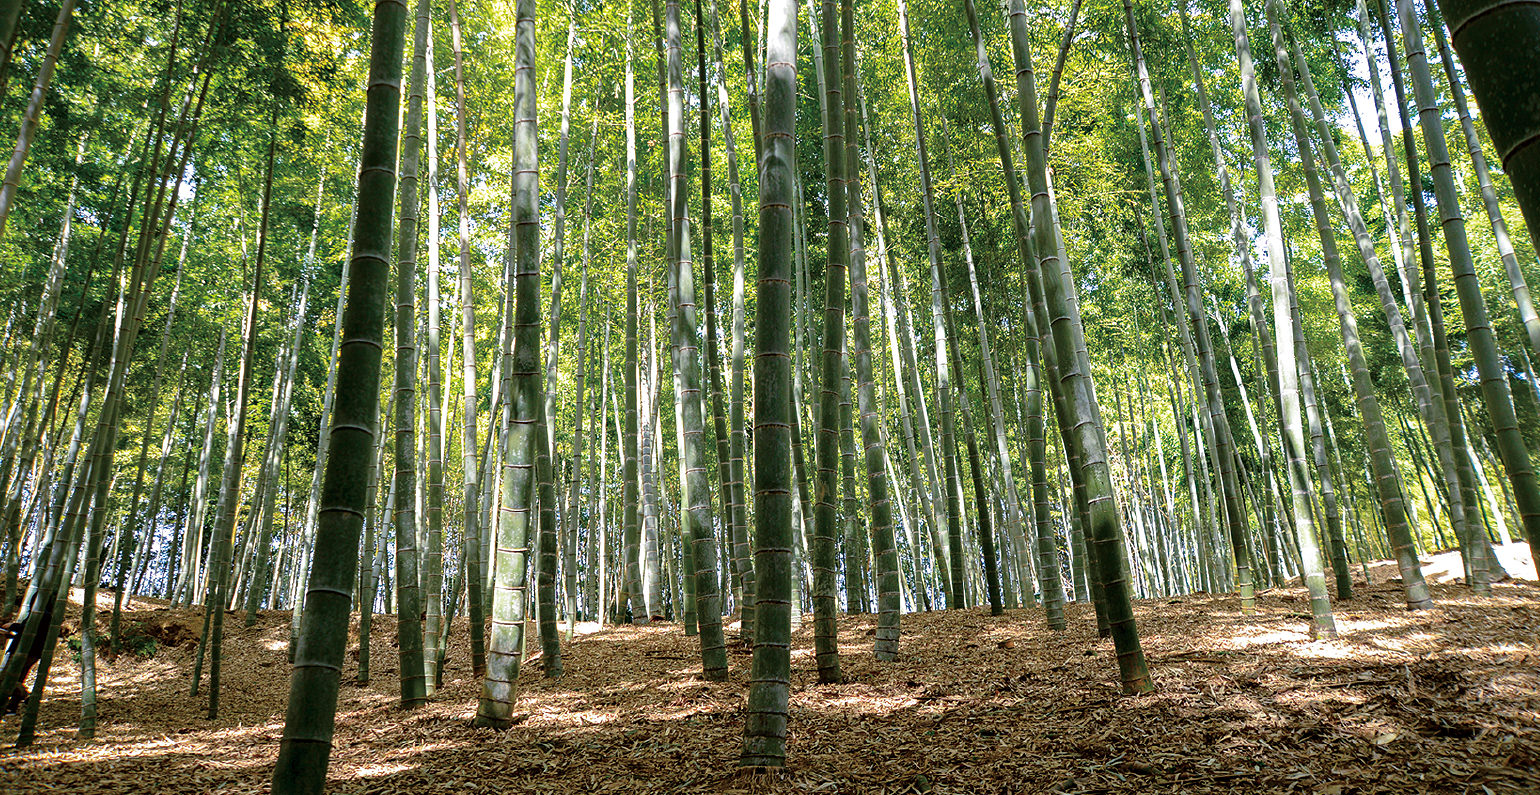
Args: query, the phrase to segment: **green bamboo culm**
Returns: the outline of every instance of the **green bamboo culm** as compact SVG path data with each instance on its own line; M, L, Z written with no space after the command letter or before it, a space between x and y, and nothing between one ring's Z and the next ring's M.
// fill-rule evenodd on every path
M934 207L934 193L918 85L917 70L912 53L907 4L901 1L896 4L905 56L905 69L920 180L919 191L924 213L928 260L931 276L932 318L941 432L939 442L930 436L930 423L922 410L920 425L925 431L927 462L934 462L939 444L945 479L938 484L933 477L932 486L944 490L934 501L945 506L945 519L938 512L932 515L933 549L937 556L937 567L947 572L944 578L947 609L965 608L968 594L962 524L957 459L955 454L951 375L943 310L942 251ZM911 383L917 401L923 401L922 389L918 380L918 368L914 368ZM939 531L944 522L945 534Z
M683 421L685 486L683 511L684 527L690 546L688 561L694 565L686 571L693 576L696 619L700 639L704 678L711 681L726 681L727 662L721 616L717 552L709 479L706 467L709 449L705 440L701 376L694 269L690 249L690 228L688 216L687 151L685 132L682 39L679 0L668 0L666 12L667 57L669 117L668 158L674 221L669 253L677 276L678 307L674 319L674 336L679 342L677 367L681 376L680 403Z
M1106 452L1105 428L1099 419L1090 373L1079 367L1076 353L1084 334L1080 315L1070 310L1068 287L1060 273L1058 231L1049 193L1047 166L1040 127L1025 7L1022 0L1010 0L1009 13L1013 60L1015 65L1033 218L1042 219L1033 228L1044 301L1050 310L1051 335L1061 366L1058 375L1061 389L1078 423L1068 433L1078 449L1090 516L1088 547L1095 547L1092 557L1099 571L1123 692L1132 694L1154 692L1154 685L1146 663L1132 611L1131 590L1124 561L1121 521L1114 497Z
M1322 249L1323 260L1330 279L1341 333L1353 373L1354 388L1368 429L1376 418L1378 406L1374 400L1361 344L1358 337L1356 317L1348 299L1333 227L1328 214L1311 142L1295 86L1293 71L1281 25L1279 2L1267 0L1266 13L1275 57L1300 161L1304 170L1311 207ZM1313 616L1312 636L1331 637L1337 635L1325 581L1322 557L1313 535L1301 534L1299 538L1304 580L1308 590ZM1298 364L1302 380L1308 370L1308 362L1302 358ZM1365 387L1370 397L1365 401Z
M755 635L741 766L751 768L784 768L789 695L792 576L792 479L790 455L792 414L790 345L793 226L792 193L796 98L797 7L795 0L769 0L768 39L762 145L760 152L760 232L757 328L755 333L753 467L755 542Z
M1533 243L1540 245L1540 114L1534 100L1540 92L1540 50L1533 45L1540 37L1540 6L1496 0L1440 0L1437 5L1447 21L1450 37L1501 163L1511 182ZM1459 209L1438 110L1419 100L1424 109L1420 115L1432 166L1436 194L1450 248L1457 290L1466 319L1500 456L1509 475L1533 558L1540 562L1540 492L1506 387L1505 375L1480 296L1479 283L1467 250L1463 257L1454 254L1448 227L1459 226L1457 236L1463 241L1463 223L1451 223ZM1408 61L1412 61L1414 84L1419 97L1432 88L1425 57L1415 60L1409 43ZM1398 2L1403 30L1408 37L1421 32L1414 12L1405 3ZM1420 37L1415 44L1422 51Z
M535 0L518 0L516 7L516 49L513 231L514 295L513 334L504 353L505 362L511 360L511 418L501 475L502 499L494 554L493 619L485 677L474 725L500 729L510 727L524 640L527 587L527 565L538 451L535 446L544 443L543 404L539 345L541 330L540 295L536 91L534 72Z
M1150 128L1155 157L1164 185L1167 208L1183 275L1183 284L1180 296L1174 274L1167 270L1167 278L1173 302L1187 309L1188 323L1185 327L1178 321L1190 367L1201 375L1200 382L1206 399L1207 427L1220 475L1219 489L1235 562L1235 578L1243 615L1255 612L1255 594L1248 540L1248 524L1241 504L1240 483L1235 470L1234 439L1224 408L1211 341L1204 313L1182 195L1166 146L1165 135L1156 112L1155 98L1141 48L1132 0L1124 0L1125 17L1139 84Z
M859 177L858 138L860 115L856 76L853 0L843 0L841 7L841 45L844 111L845 176L851 239L850 284L853 327L852 352L856 383L856 399L870 504L870 536L876 576L878 623L876 630L874 656L881 661L897 660L900 634L901 582L898 551L895 540L886 463L872 366L869 293L864 242L865 221Z
M1274 310L1274 348L1277 356L1279 422L1282 432L1284 461L1290 486L1295 535L1302 545L1314 545L1314 527L1309 496L1309 473L1304 460L1304 434L1301 417L1299 377L1290 300L1291 291L1288 279L1280 214L1253 63L1244 8L1241 0L1230 0L1229 13L1241 77L1249 131L1257 175Z
M573 53L576 40L576 12L569 15L563 72L562 111L560 115L554 210L554 239L551 251L550 332L546 340L545 378L536 465L538 497L540 507L537 566L538 629L542 648L542 671L546 678L558 678L562 672L561 642L557 619L556 581L558 572L559 540L556 506L555 471L552 459L556 455L554 423L557 411L557 396L555 391L560 359L560 336L565 259L565 235L568 156L570 136ZM575 626L575 618L569 613L569 627ZM582 459L574 454L574 464ZM579 408L573 413L581 415L583 409ZM580 398L574 405L583 406Z
M1359 246L1361 256L1374 280L1409 377L1421 403L1428 388L1372 242L1330 135L1327 117L1319 101L1307 63L1296 40L1292 47L1300 84L1311 109L1319 139L1331 170L1333 184ZM1353 341L1348 346L1350 368L1371 461L1377 473L1376 482L1392 483L1399 477L1379 401L1375 394L1362 347L1353 323ZM1400 568L1408 609L1424 609L1433 605L1416 555L1404 503L1405 495L1398 489L1388 489L1380 495L1381 510ZM1345 339L1349 336L1351 311L1346 285L1341 273L1329 273ZM1345 561L1337 561L1333 566L1345 568ZM1346 574L1339 568L1336 573L1339 580Z
M292 673L283 735L272 782L274 795L319 795L323 792L332 739L340 675L344 657L367 482L368 461L375 437L389 272L401 78L407 10L404 0L377 0L373 14L370 61L347 304L338 361L338 383L311 570Z
M489 530L480 523L480 473L476 458L479 396L476 389L475 316L468 203L469 193L467 154L468 126L465 107L461 27L455 0L448 1L454 60L456 100L456 183L459 241L459 282L461 307L462 389L463 393L462 414L463 525L463 579L466 584L467 614L470 626L470 655L473 676L481 676L485 670L485 615L480 584L484 581L481 536Z
M728 489L732 555L735 574L740 584L740 638L752 639L754 610L754 574L748 536L748 520L744 478L744 457L747 444L747 429L743 406L743 394L745 385L744 340L745 307L744 302L744 222L736 143L733 135L720 28L715 0L706 5L712 32L714 60L717 66L716 86L727 168L729 194L731 201L734 263L733 267L731 333L731 359L732 369L728 413L729 436ZM706 282L708 291L714 291L714 280ZM757 131L758 118L752 120ZM749 79L752 85L753 77L751 69Z
M1429 65L1420 21L1413 7L1398 2L1394 3L1406 46L1406 64L1411 80L1419 125L1422 129L1445 246L1472 353L1481 382L1483 398L1497 436L1500 458L1520 496L1527 534L1540 534L1540 497L1525 442L1519 430L1500 350L1493 332L1466 233L1466 229ZM1446 412L1467 513L1468 537L1462 540L1472 589L1479 594L1488 591L1487 578L1503 576L1480 526L1474 474L1468 464L1468 447L1452 377L1440 350L1438 363L1444 383ZM1422 253L1436 347L1447 348L1438 344L1442 328L1441 310L1435 307L1431 243L1425 243ZM1389 37L1389 10L1382 0L1382 22Z
M1519 263L1496 193L1481 140L1475 128L1464 89L1460 81L1461 74L1455 62L1442 22L1430 8L1431 24L1444 72L1449 82L1450 94L1458 116L1482 200L1504 268L1508 276L1512 296L1521 321L1525 327L1531 353L1540 355L1540 315L1536 311L1527 280Z
M731 585L729 595L737 594L737 603L742 604L742 585L741 568L734 568L732 516L735 489L732 479L731 456L720 351L721 343L718 319L711 202L713 193L711 161L711 112L705 41L708 24L701 0L696 0L698 89L702 107L699 117L701 160L702 275L706 346L705 355L713 439L717 458L718 483L720 488L718 514L722 518L725 541L721 548L724 554L718 563L724 570L724 582Z
M828 238L823 317L823 346L821 350L815 462L816 469L814 531L810 556L814 575L813 590L815 655L819 681L825 683L841 681L837 632L838 590L836 569L838 473L840 454L839 392L845 369L845 289L850 254L844 178L845 153L838 0L822 0L821 24L825 94L822 119L827 185Z
M918 477L914 481L915 490L922 495L928 521L924 523L929 532L935 569L940 575L940 592L949 596L953 593L952 570L949 564L949 539L942 531L945 524L941 517L942 505L935 441L919 369L907 295L907 281L894 256L887 256L889 291L901 346L902 366L894 368L907 375L906 392L914 403L914 423L906 422L903 426L912 464L911 471L918 475L920 457L911 443L917 427L924 455L925 488L921 487ZM906 86L917 148L922 144L923 134L921 127L919 85L909 29L907 2L897 0L895 7L905 69ZM872 164L874 191L880 202L881 192L876 180L877 170Z
M1533 45L1540 37L1540 6L1496 0L1439 0L1436 5L1447 23L1450 38L1471 91L1481 111L1480 116L1492 140L1504 173L1509 177L1533 243L1540 247L1540 117L1533 100L1540 92L1540 50Z
M1051 629L1064 629L1062 586L1057 560L1058 550L1047 510L1046 473L1043 457L1045 450L1040 379L1043 351L1037 325L1037 315L1030 300L1024 305L1024 323L1027 341L1025 377L1027 397L1028 450L1036 505L1036 543L1040 566L1045 615ZM997 86L979 28L975 5L968 1L964 6L975 45L979 72L989 106L992 129L1010 203L1018 254L1023 274L1032 269L1035 259L1032 230L1022 196L1013 154L1000 105Z
M394 326L396 353L394 367L395 393L393 422L395 431L393 484L395 498L393 521L396 550L397 627L401 706L411 708L426 703L429 678L425 667L416 500L417 487L416 392L418 352L416 346L416 260L419 247L419 168L422 143L423 87L426 75L429 0L418 0L405 128L402 132L398 189L400 207L398 227Z
M426 548L422 553L424 600L424 665L427 694L431 697L442 683L442 667L448 630L455 608L444 604L444 469L445 427L441 313L442 303L440 284L444 274L441 263L441 213L439 201L438 142L436 66L432 22L419 11L419 23L427 30L425 95L426 101L427 244L426 303L427 320L425 334L427 382L426 481L423 512L426 525ZM451 593L456 587L451 579Z
M638 432L639 412L639 352L638 348L639 286L637 254L637 158L634 116L634 73L630 40L631 23L628 15L625 73L626 182L627 188L627 285L625 363L624 375L625 403L621 450L623 469L622 613L629 608L633 623L647 623L648 609L642 589L640 562L641 527L639 514L640 484L639 464L641 449Z

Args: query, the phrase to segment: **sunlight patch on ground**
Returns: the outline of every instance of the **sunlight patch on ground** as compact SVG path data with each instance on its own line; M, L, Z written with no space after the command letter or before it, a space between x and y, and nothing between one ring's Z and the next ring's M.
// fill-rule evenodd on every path
M471 728L481 681L471 674L463 621L456 624L444 686L421 710L400 711L394 627L375 625L370 685L355 685L356 657L346 659L329 789L341 795L390 792L712 793L919 792L918 780L935 792L1013 791L1001 782L1075 782L1063 791L1225 793L1237 791L1317 793L1329 781L1343 792L1540 791L1524 755L1540 745L1539 588L1499 583L1491 599L1476 599L1457 586L1434 586L1436 610L1406 613L1399 588L1380 581L1334 607L1344 637L1311 642L1304 589L1277 588L1259 596L1257 616L1240 616L1236 597L1197 595L1134 604L1156 694L1121 697L1111 641L1097 638L1090 605L1067 605L1068 631L1047 631L1040 608L1021 608L993 618L983 608L905 615L898 663L873 660L875 616L839 616L843 684L817 685L810 621L795 631L790 705L792 769L780 777L738 776L751 653L747 643L729 642L729 682L701 680L699 638L684 636L679 623L604 627L564 645L564 678L545 680L538 661L522 665L513 727L503 732ZM58 687L45 703L40 748L23 753L0 751L0 791L136 792L163 782L162 792L263 793L281 734L287 686L287 613L274 613L250 630L235 628L225 648L223 718L207 722L204 701L186 695L192 645L164 648L151 661L123 660L103 668L101 740L77 744L78 670L61 660ZM172 611L179 621L197 623L192 611Z
M403 764L378 763L376 764L355 768L355 775L367 778L374 778L388 775L408 770L411 766Z
M1276 644L1306 642L1311 640L1308 631L1283 630L1279 631L1230 636L1225 642L1226 648L1243 649L1260 646L1270 646Z

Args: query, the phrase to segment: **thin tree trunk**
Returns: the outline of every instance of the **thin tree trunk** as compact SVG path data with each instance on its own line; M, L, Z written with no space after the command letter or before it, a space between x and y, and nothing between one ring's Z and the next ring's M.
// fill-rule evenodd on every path
M537 461L537 477L540 481L541 536L537 567L538 624L542 645L542 667L546 677L559 677L561 670L560 636L556 619L555 598L558 558L558 542L555 524L554 480L540 473L549 472L554 476L553 463L556 457L556 435L553 428L556 416L556 379L559 361L565 262L566 207L572 76L572 59L576 36L577 15L575 11L569 15L563 74L562 109L559 125L558 150L549 321L550 332L546 341L546 367L544 401L542 413L545 418L545 468ZM551 538L546 538L544 521L547 508L551 511ZM553 480L551 500L544 497L546 480Z
M1018 251L1024 276L1033 266L1035 253L1032 248L1031 227L1022 201L1008 135L1000 109L997 87L979 29L976 11L970 1L965 7L975 45L977 64L991 111L991 122L1010 201ZM1029 302L1024 310L1027 333L1028 357L1028 416L1029 456L1033 456L1034 488L1037 489L1037 475L1042 473L1042 429L1041 392L1038 386L1039 359L1042 353L1036 310ZM1052 547L1051 531L1045 545L1044 527L1039 523L1038 547L1043 569L1057 569L1057 552ZM1044 582L1045 603L1051 628L1062 628L1062 596L1057 604L1049 604L1048 584ZM969 256L970 282L973 276L973 264ZM1078 10L1078 2L1071 14L1072 21ZM1046 484L1044 480L1042 494L1046 501ZM1069 36L1066 32L1066 45L1060 52L1066 52ZM1051 567L1047 559L1050 555L1055 559ZM962 209L959 201L958 209L961 222ZM981 321L981 347L984 338ZM997 427L997 435L1004 429Z
M824 162L827 181L828 236L819 385L821 391L816 418L816 503L812 554L815 654L820 683L841 682L837 637L837 527L838 469L840 460L839 393L845 365L845 292L850 254L848 213L846 207L844 126L838 6L836 0L822 0L822 50L820 84L823 88L822 117Z
M7 220L16 200L23 167L42 115L42 110L57 63L67 37L76 0L62 0L27 106L23 114L20 132L0 185L0 237L3 237ZM9 67L13 29L12 36L6 36L5 64Z
M428 269L426 276L427 315L425 332L427 353L426 475L426 488L419 488L426 528L426 548L420 551L424 609L424 693L431 696L441 680L442 638L444 634L443 580L444 570L443 552L444 452L443 375L441 356L440 221L437 138L436 65L431 15L419 14L419 23L426 28L425 68L426 120L426 158L427 238Z
M395 504L396 488L393 474L381 505L379 496L380 481L385 468L388 434L380 433L379 442L371 453L366 474L368 489L363 520L363 550L359 560L359 591L357 600L359 611L357 685L364 686L370 682L372 616L378 590L378 574L381 568L380 559L385 556L384 545L378 543L382 523L390 518ZM388 429L396 396L393 390L383 412L384 424L381 429ZM385 606L389 607L389 588Z
M172 590L171 602L174 607L180 601L190 604L204 535L205 513L208 503L207 489L210 476L218 418L223 402L220 386L227 338L225 331L221 329L220 341L214 358L208 400L208 414L205 422L200 423L205 430L199 461L198 472L190 502L193 508L183 533L185 541L180 576Z
M1305 174L1312 212L1335 302L1342 336L1354 376L1354 386L1367 431L1372 433L1373 411L1377 406L1357 330L1357 322L1346 292L1335 236L1325 205L1310 140L1295 89L1293 74L1274 0L1269 0L1266 8L1274 53L1291 119L1294 137ZM1306 584L1310 592L1314 623L1311 636L1333 637L1336 632L1315 537L1300 534L1300 546ZM1296 306L1291 308L1290 324L1299 358L1297 367L1309 414L1313 407L1313 380ZM1421 607L1427 596L1417 593L1415 582L1407 582L1409 607ZM1382 502L1392 517L1401 505L1399 495L1382 493ZM1318 467L1325 462L1324 438L1315 445ZM1315 435L1320 419L1313 418L1311 433ZM1293 284L1286 287L1293 298ZM1389 474L1383 471L1376 475L1383 477ZM1335 509L1334 500L1327 508Z
M929 489L929 524L935 567L942 576L943 589L949 597L963 587L961 583L954 583L954 572L951 566L950 539L942 530L947 521L942 519L943 485L937 469L937 445L933 436L916 354L907 300L907 285L901 276L895 261L890 256L889 261L894 296L898 299L896 308L903 356L903 371L909 374L909 389L916 403L916 415L923 445ZM905 71L912 118L917 135L923 134L918 123L919 109L918 79L910 44L907 3L899 2L897 6L901 39L904 45ZM955 607L955 599L947 606ZM933 219L933 212L927 215Z
M678 0L668 0L666 21L668 49L669 107L669 176L672 187L672 236L669 253L677 278L678 306L675 318L674 336L679 342L676 368L681 377L677 400L682 409L684 445L681 450L685 473L680 508L692 550L685 558L693 564L694 591L700 635L704 679L724 682L728 673L721 620L720 593L718 589L717 554L709 479L706 468L707 444L704 438L703 402L701 393L693 263L690 256L690 227L688 217L687 148L684 132L684 103L682 33Z
M1121 528L1122 521L1113 494L1106 453L1105 427L1101 423L1090 372L1077 354L1084 346L1084 331L1078 307L1071 303L1071 285L1061 273L1069 267L1062 259L1056 216L1049 193L1048 172L1039 123L1035 82L1032 73L1025 8L1020 0L1012 0L1009 11L1013 56L1016 72L1029 186L1032 196L1033 216L1044 221L1034 225L1033 234L1041 271L1043 304L1051 308L1052 338L1061 366L1057 374L1061 390L1077 424L1066 429L1079 458L1090 521L1088 526L1105 600L1107 617L1124 693L1150 692L1154 689L1138 637L1125 570ZM1029 283L1036 284L1035 276L1029 273Z
M110 629L109 649L118 649L121 617L121 606L126 585L126 572L130 567L136 528L153 521L153 516L138 517L137 509L146 467L150 435L153 425L155 411L162 386L165 363L168 356L171 329L174 321L187 250L192 228L190 219L187 235L184 239L177 273L167 304L167 315L157 356L151 390L152 400L142 434L133 490L119 536L121 549L118 560L118 573ZM173 421L178 400L174 397L171 411L168 415L168 433ZM152 536L142 543L147 544L154 540ZM185 371L186 355L181 366Z
M1061 78L1077 29L1076 25L1083 0L1073 0L1068 14L1051 78L1042 116L1042 129L1045 153L1051 152L1051 135L1057 104L1060 94L1059 89Z
M1270 159L1246 26L1245 12L1240 0L1229 0L1230 19L1241 72L1245 105L1263 212L1264 230L1274 308L1274 329L1279 381L1279 411L1286 465L1292 496L1295 535L1309 575L1321 578L1321 597L1311 596L1316 632L1330 626L1329 602L1323 603L1324 613L1314 613L1317 602L1324 597L1324 577L1321 573L1308 492L1309 476L1305 460L1304 431L1301 422L1299 376L1290 303L1290 288L1285 260L1284 244Z
M395 568L401 705L410 710L426 702L429 677L425 663L417 516L414 503L417 493L416 388L418 353L414 332L416 328L416 260L419 247L419 171L429 9L428 0L418 0L409 96L402 139L398 186L400 207L398 224L394 324L395 341L394 378L394 464L393 489L397 495L392 518L395 538Z
M479 397L477 393L475 338L476 323L470 237L468 161L468 127L464 85L461 25L455 0L448 0L455 70L457 201L459 225L459 289L461 305L462 403L463 549L471 652L472 674L480 677L485 671L485 621L483 599L484 563L481 552L484 526L481 522L480 480L476 458ZM493 435L489 428L488 443Z
M183 406L183 397L186 393L186 376L188 354L184 352L184 358L178 374L178 387L171 405L156 467L156 475L152 483L147 502L141 521L146 527L145 537L136 553L129 577L122 589L128 596L139 592L148 563L154 556L154 544L160 509L167 463L173 457L173 443L176 437L176 424ZM167 554L167 572L165 583L169 589L175 563L178 556L174 550ZM183 458L186 464L190 465L191 446L185 446ZM174 524L171 531L172 538L176 536ZM186 495L185 482L184 488L178 493Z
M208 716L211 720L218 717L219 705L223 625L230 579L230 559L244 458L244 437L254 350L258 340L257 331L271 208L271 195L277 139L278 104L275 98L273 105L270 138L267 155L267 174L264 184L258 246L243 334L243 350L235 397L236 404L228 442L209 567L210 584L205 601L205 609L212 612L212 625L210 633L210 675Z
M621 453L623 465L623 540L622 611L629 606L633 623L646 624L649 618L647 602L642 587L640 559L641 527L639 517L641 444L638 433L639 409L639 382L638 334L639 310L636 218L637 212L637 161L634 116L634 76L630 43L632 26L628 12L627 30L625 103L626 107L627 263L626 350L624 377L625 405Z
M275 392L275 420L269 423L268 447L262 465L261 479L265 485L254 498L247 531L256 546L253 561L247 573L247 590L244 602L246 613L245 626L255 626L258 607L262 599L272 545L272 523L280 474L281 457L286 447L286 437L300 348L303 342L310 284L308 278L302 289L293 323L293 331Z
M1317 397L1317 377L1314 362L1305 339L1303 319L1299 310L1297 284L1290 262L1289 272L1294 335L1305 421L1319 487L1321 513L1316 517L1325 521L1325 527L1321 539L1326 547L1323 557L1336 575L1337 599L1351 599L1351 578L1346 566L1346 554L1341 525L1341 516L1327 454L1323 417L1325 411ZM1339 257L1334 238L1331 247L1331 256ZM1340 271L1340 257L1335 263ZM1315 187L1319 188L1318 177Z
M901 605L899 559L893 532L891 504L888 494L888 474L873 375L870 332L870 305L865 252L865 219L859 177L858 127L860 123L853 0L841 3L841 57L844 137L844 173L851 239L850 266L851 311L853 324L852 353L871 518L870 536L876 571L878 624L875 635L874 655L880 662L897 659L900 630L899 626ZM857 557L865 564L864 552ZM865 601L865 584L861 600Z
M729 194L731 200L734 253L732 329L732 379L730 390L728 415L729 435L729 477L727 481L734 567L740 586L740 637L751 640L754 636L755 573L748 535L747 499L745 493L745 459L747 444L747 428L743 405L745 381L744 343L745 324L744 225L737 150L732 129L721 36L715 0L709 0L708 11L712 28L714 59L717 69L717 95L726 159ZM756 157L758 152L759 120L756 107L751 106ZM752 68L746 68L751 103L757 105ZM745 55L749 59L752 48L745 15L743 27ZM740 0L740 8L746 8L745 4Z
M587 336L589 309L590 222L592 217L594 172L594 155L598 145L598 119L595 117L590 135L588 164L586 169L584 219L578 310L579 318L577 350L578 374L573 443L573 461L565 511L568 525L565 534L566 552L564 559L566 610L569 622L567 636L569 642L574 638L578 610L577 595L576 546L578 537L583 531L582 513L579 498L584 447L587 441L583 436L587 402L585 397L588 374L587 357L591 354L587 349ZM602 423L598 430L603 431Z

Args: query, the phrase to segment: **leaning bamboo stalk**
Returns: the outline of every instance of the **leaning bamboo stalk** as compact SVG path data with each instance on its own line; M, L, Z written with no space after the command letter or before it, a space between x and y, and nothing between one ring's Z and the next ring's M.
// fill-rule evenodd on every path
M1388 321L1421 412L1427 418L1443 407L1435 405L1431 391L1403 321L1391 287L1377 256L1373 243L1331 136L1328 123L1303 54L1295 42L1294 60L1313 118L1339 204L1354 234L1360 255L1369 271ZM1389 441L1377 401L1371 389L1367 396L1374 405L1366 407L1364 397L1360 395L1359 403L1372 448L1388 447ZM1446 486L1457 494L1459 484L1454 462L1445 460L1439 470L1446 476ZM1414 583L1421 579L1420 566L1414 557L1411 563L1418 568L1416 572L1402 572L1410 604ZM1386 524L1391 530L1393 543L1405 543L1411 538L1399 539L1395 516ZM1447 434L1447 425L1436 421L1430 424L1436 439L1442 429ZM1442 451L1449 449L1448 442L1437 446Z
M1168 271L1167 278L1173 301L1186 309L1187 324L1178 323L1190 367L1192 355L1197 354L1197 370L1206 401L1206 430L1220 477L1219 489L1236 568L1236 582L1240 595L1243 615L1254 610L1254 585L1247 539L1249 528L1241 506L1240 485L1233 466L1235 445L1224 404L1190 241L1182 192L1166 146L1166 136L1161 123L1144 58L1131 0L1124 0L1125 16L1139 84L1150 129L1156 164L1161 174L1175 245L1183 274L1181 300L1177 301L1177 285L1173 274Z
M61 53L66 40L76 0L62 0L49 41L24 113L17 140L0 184L0 237L3 233L19 189L21 173L41 119L43 106Z
M1540 562L1540 492L1526 443L1520 432L1498 346L1490 324L1466 234L1443 127L1424 47L1420 22L1409 0L1397 0L1396 6L1407 49L1407 57L1432 174L1442 230L1470 344L1482 384L1482 392L1497 438L1499 454L1518 500L1526 535L1530 540L1534 557ZM1485 563L1484 544L1472 544L1473 558ZM1530 204L1521 199L1521 206L1528 208ZM1522 177L1515 184L1527 184Z
M709 0L708 11L712 30L714 58L717 70L716 88L727 170L729 196L731 200L734 255L732 305L732 377L729 400L730 462L728 483L734 566L740 585L740 635L748 639L753 637L755 575L748 533L747 499L745 492L745 459L747 444L747 426L744 414L745 370L745 261L743 203L736 144L732 127L721 36L715 0ZM751 110L756 150L757 156L759 117ZM751 101L755 95L752 69L747 69ZM745 34L745 52L752 48Z
M376 438L380 364L385 318L385 294L389 279L392 187L395 181L397 116L400 103L400 78L407 13L403 0L384 0L375 6L364 136L353 243L352 281L343 326L344 343L339 351L338 379L344 386L331 421L331 444L322 491L327 496L317 525L314 560L319 564L311 567L299 648L291 676L288 714L273 779L274 794L320 793L324 788L333 732L341 664L346 647L348 619L366 483L355 476Z

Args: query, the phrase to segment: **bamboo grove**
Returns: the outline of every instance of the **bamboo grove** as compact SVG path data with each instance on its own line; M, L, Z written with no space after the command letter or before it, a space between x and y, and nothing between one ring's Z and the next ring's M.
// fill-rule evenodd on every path
M840 615L877 613L870 654L902 665L904 612L963 608L1064 629L1066 602L1091 602L1127 695L1156 690L1133 617L1133 599L1232 591L1249 614L1259 591L1296 580L1308 588L1312 634L1333 635L1333 602L1353 598L1353 568L1392 558L1409 610L1431 606L1418 555L1455 548L1476 595L1505 576L1494 548L1540 540L1540 498L1530 452L1540 443L1540 320L1530 293L1540 212L1538 9L1483 0L997 2L729 0L378 0L374 3L30 0L0 4L0 117L17 138L1 184L0 612L15 618L0 677L23 746L32 742L71 587L83 588L89 628L99 589L113 594L109 633L81 632L83 737L97 721L95 659L119 650L123 601L141 595L200 610L204 620L188 693L218 717L224 625L281 611L290 628L291 691L274 792L321 792L342 680L390 671L405 709L427 703L441 684L451 632L467 632L481 695L473 723L499 730L515 722L524 663L554 678L580 622L676 623L699 640L700 677L726 680L732 647L752 649L740 764L785 766L794 628L810 622L817 681L841 681ZM394 620L399 660L369 659L371 626Z

